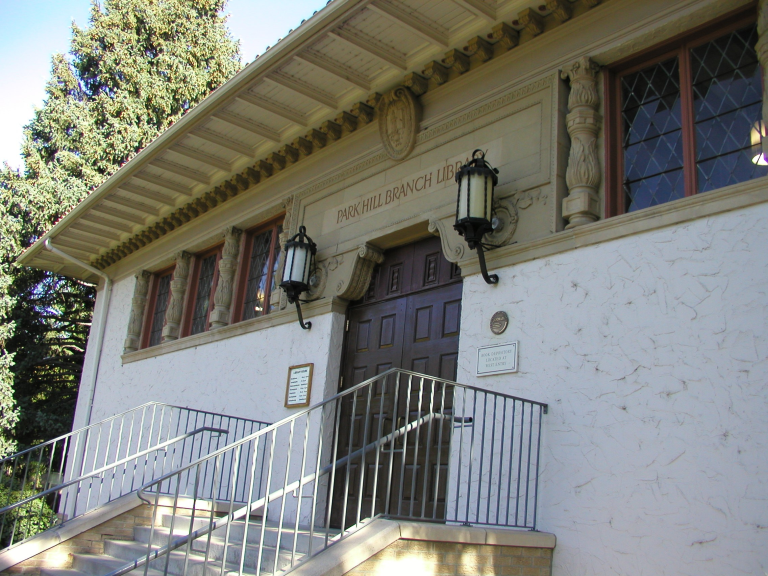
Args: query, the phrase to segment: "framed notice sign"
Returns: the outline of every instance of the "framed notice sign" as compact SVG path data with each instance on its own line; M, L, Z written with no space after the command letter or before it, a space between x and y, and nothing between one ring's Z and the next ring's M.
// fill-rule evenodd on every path
M309 406L312 381L313 363L303 365L293 366L289 368L287 385L285 403L286 408L306 407Z
M518 346L517 342L493 345L478 348L477 368L476 372L477 376L483 376L517 372Z

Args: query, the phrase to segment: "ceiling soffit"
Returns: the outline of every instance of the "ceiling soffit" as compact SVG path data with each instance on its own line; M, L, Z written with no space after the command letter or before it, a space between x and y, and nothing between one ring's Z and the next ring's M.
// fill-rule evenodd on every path
M418 97L598 5L601 0L549 0L545 4L523 0L335 0L309 20L206 99L194 123L181 120L125 166L20 257L20 263L83 278L83 272L41 248L46 238L101 270L324 147L374 120L380 94L402 83ZM292 44L289 40L313 23L317 29ZM241 84L236 91L226 89L234 82Z

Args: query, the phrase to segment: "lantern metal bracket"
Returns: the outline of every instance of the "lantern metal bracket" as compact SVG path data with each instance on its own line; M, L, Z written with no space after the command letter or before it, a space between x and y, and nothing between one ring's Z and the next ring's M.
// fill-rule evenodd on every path
M474 246L470 245L470 248L475 248L477 252L481 271L483 278L487 284L497 284L499 281L499 276L495 274L488 275L487 267L484 255L484 244L477 242L479 243L470 243L475 245Z
M294 301L295 303L299 322L302 329L307 330L311 329L312 324L311 321L304 322L299 300L298 298Z

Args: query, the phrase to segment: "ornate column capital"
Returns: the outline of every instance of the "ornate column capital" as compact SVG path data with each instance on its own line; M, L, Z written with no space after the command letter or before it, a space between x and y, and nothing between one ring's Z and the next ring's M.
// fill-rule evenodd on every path
M147 271L141 271L135 276L136 280L129 321L127 335L124 344L124 353L132 352L139 349L144 315L147 301L147 297L151 273Z
M568 101L569 112L565 120L571 143L566 178L569 194L563 201L562 211L564 218L568 220L567 229L590 223L599 219L599 207L598 190L601 180L601 169L597 147L597 138L602 126L602 118L598 111L600 104L600 97L597 87L597 76L600 67L585 55L561 70L561 78L569 80L571 88Z
M165 316L165 324L162 331L162 342L178 339L183 310L183 306L188 284L188 280L192 255L184 251L180 251L175 256L176 264L173 275L173 279L170 283L170 296Z
M219 263L219 278L214 297L215 307L210 316L210 329L220 328L229 324L230 320L230 311L234 288L234 280L239 262L240 248L240 242L243 231L235 227L228 227L224 232L224 245Z

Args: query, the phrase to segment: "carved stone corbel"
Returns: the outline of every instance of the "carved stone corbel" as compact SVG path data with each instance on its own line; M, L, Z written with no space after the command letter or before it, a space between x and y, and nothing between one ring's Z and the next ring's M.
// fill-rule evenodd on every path
M146 271L141 271L136 276L136 280L129 320L127 336L124 343L124 353L134 352L139 349L143 321L147 300L148 289L151 276L150 272Z
M763 81L762 118L764 123L768 123L768 0L760 0L758 3L757 25L758 41L755 47L758 59L761 65L763 73L762 75ZM763 138L763 154L768 153L768 139Z
M506 50L510 50L519 44L519 33L514 28L503 22L492 28L492 35L494 40Z
M553 13L559 22L564 22L571 18L572 14L572 9L567 0L546 0L546 8Z
M377 248L367 243L360 246L355 255L351 268L351 272L348 280L343 278L337 283L336 290L336 295L341 298L351 301L357 300L363 297L367 290L369 285L374 267L383 262L384 258L383 252Z
M164 342L178 339L182 316L184 300L187 291L189 274L192 255L182 250L176 254L176 265L173 274L173 279L170 283L170 296L165 315L165 324L162 331L162 341Z
M571 139L570 152L566 174L566 181L569 193L563 201L563 217L569 221L566 230L599 220L599 207L598 190L601 180L601 171L597 147L597 137L602 125L602 116L597 112L600 102L597 86L597 75L600 67L587 57L583 57L561 71L562 79L570 79L571 87L568 103L569 112L566 117L567 129Z
M450 69L437 61L432 61L426 65L423 71L423 74L425 78L433 80L438 87L448 81Z
M454 263L458 262L463 259L465 253L468 248L461 236L447 225L442 219L433 217L429 219L428 231L431 233L440 237L443 254L448 261ZM451 215L451 220L455 217Z
M243 231L234 227L230 227L225 230L224 235L225 240L219 264L219 278L214 296L215 307L210 316L210 328L215 329L223 327L229 324L230 314L234 285L234 279L239 261L240 243Z
M518 20L522 26L534 36L541 34L544 30L545 24L543 17L532 8L528 8L518 13Z

